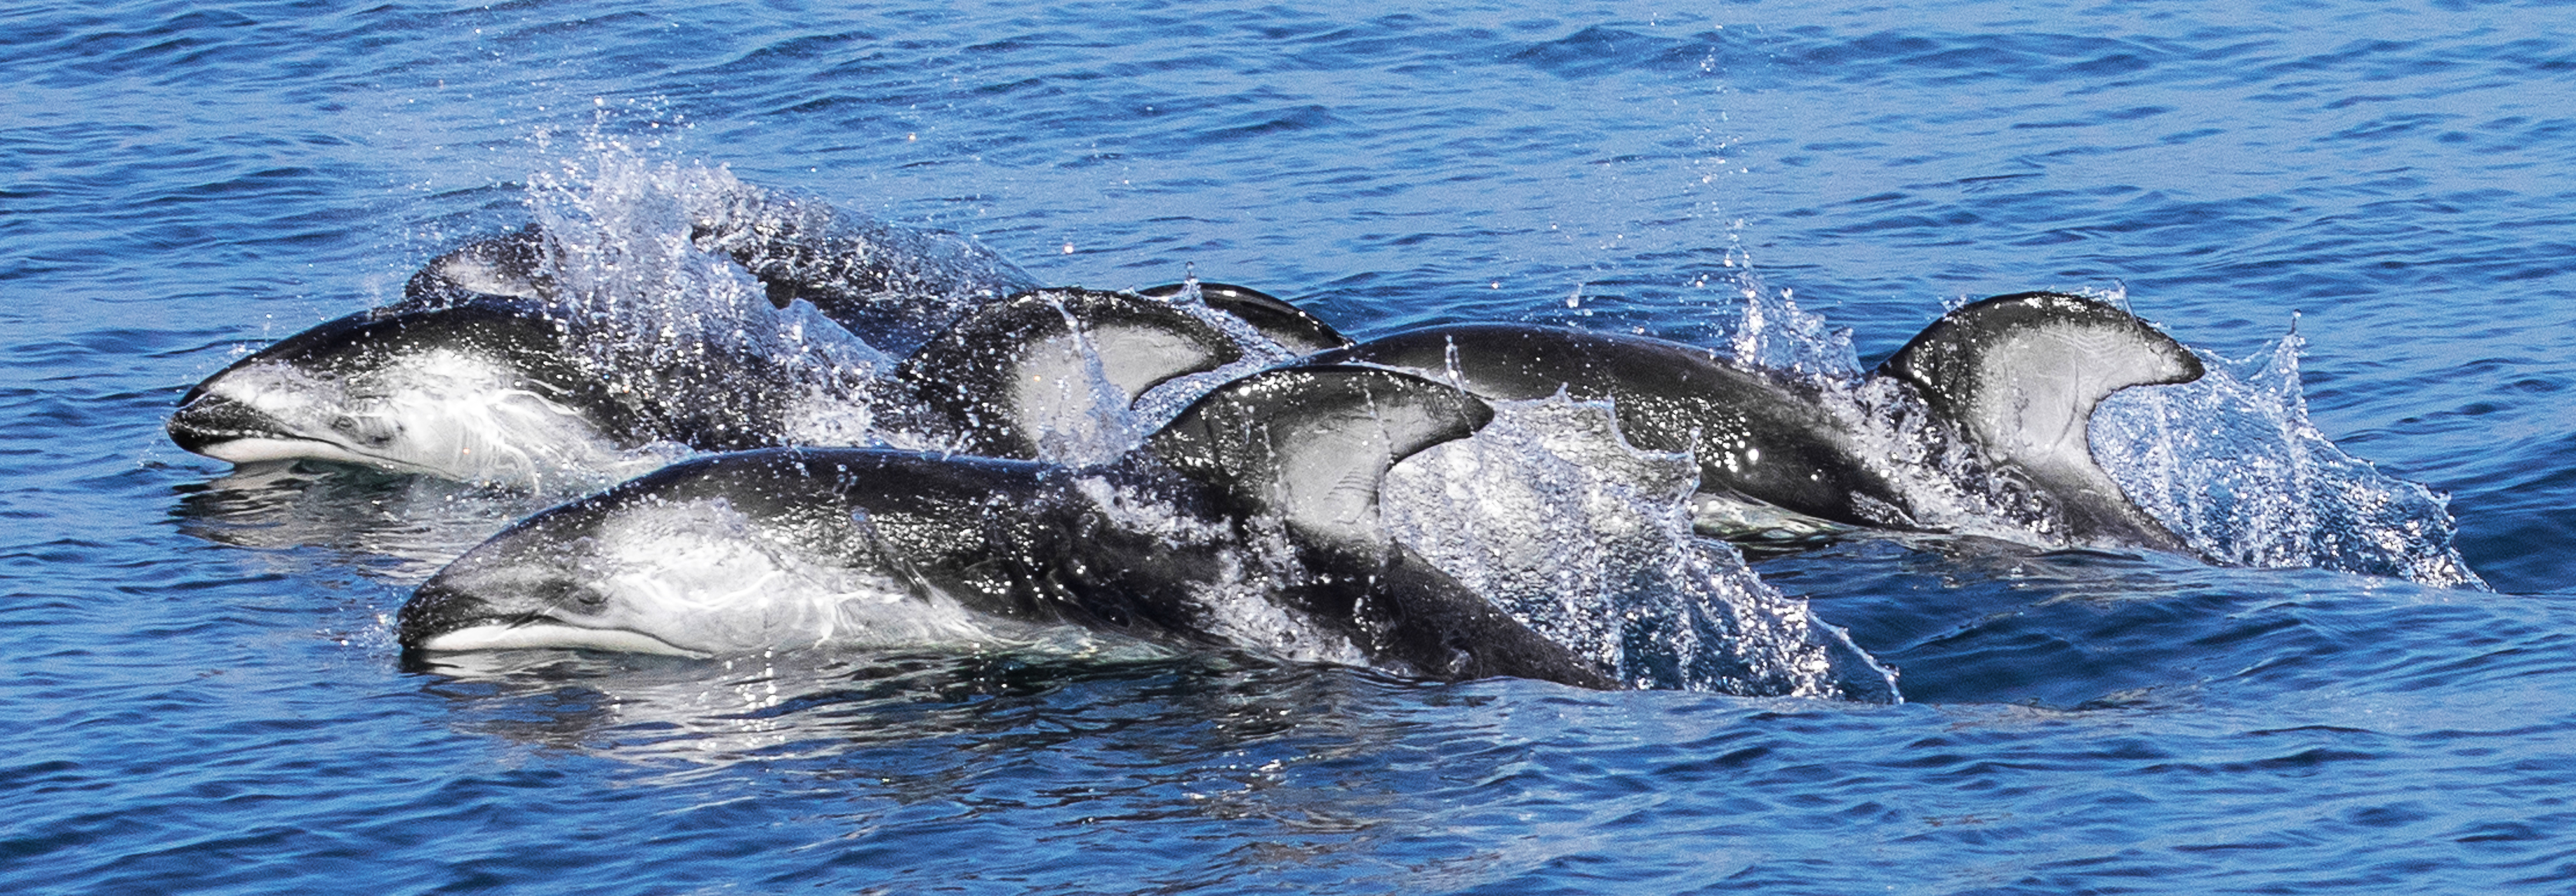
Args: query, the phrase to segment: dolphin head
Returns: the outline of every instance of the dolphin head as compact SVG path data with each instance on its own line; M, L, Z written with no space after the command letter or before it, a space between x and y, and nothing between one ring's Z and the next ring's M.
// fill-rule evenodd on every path
M229 366L191 389L166 425L172 440L186 450L237 463L305 457L474 481L525 483L553 471L614 469L639 443L631 413L578 364L559 323L535 303L483 295L449 306L400 305L341 318L288 337Z
M558 648L711 656L820 645L928 646L989 641L1006 635L999 620L963 608L945 595L921 585L844 491L846 477L874 455L862 450L772 449L699 458L664 468L604 492L536 514L475 547L420 585L398 615L398 638L408 651Z

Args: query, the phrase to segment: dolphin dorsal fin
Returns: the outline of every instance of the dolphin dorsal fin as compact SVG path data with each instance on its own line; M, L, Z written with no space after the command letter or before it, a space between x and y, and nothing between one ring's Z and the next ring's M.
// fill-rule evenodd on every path
M406 283L404 304L448 304L478 295L493 295L525 299L552 299L556 289L548 255L547 236L538 224L532 223L511 234L472 243L430 260Z
M1131 294L1078 289L1050 289L1022 293L964 316L909 357L897 372L923 402L947 416L966 436L970 453L1017 458L1039 457L1042 436L1052 428L1082 426L1084 415L1121 417L1138 396L1175 377L1214 370L1242 358L1242 350L1218 329L1167 302Z
M1959 308L1937 320L1879 367L1878 373L1911 381L1937 410L1953 418L1987 448L2006 458L2084 448L2089 418L2096 405L2112 393L2129 386L2190 382L2204 373L2200 361L2176 341L2127 312L2097 300L2066 294L2036 292L1993 297Z
M1995 461L2017 467L2067 501L2068 523L2077 528L2169 548L2172 537L2130 502L2090 454L2089 421L2098 403L2113 393L2132 386L2191 382L2204 374L2202 362L2180 343L2124 310L2095 299L2059 293L2035 292L1992 297L1950 311L1878 367L1877 374L1911 382L1938 416L1948 419Z
M1144 450L1193 479L1211 487L1240 510L1278 515L1307 537L1372 553L1385 542L1378 525L1377 502L1381 479L1395 463L1430 446L1471 435L1494 417L1490 405L1451 386L1384 369L1349 364L1274 369L1233 382L1203 397L1146 442Z

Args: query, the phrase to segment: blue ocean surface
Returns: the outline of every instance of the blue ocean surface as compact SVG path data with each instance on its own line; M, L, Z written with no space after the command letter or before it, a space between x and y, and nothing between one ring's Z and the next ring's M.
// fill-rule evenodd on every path
M17 893L446 892L2561 893L2576 873L2576 64L2576 9L2552 1L2037 5L2001 2L1643 4L643 3L528 0L490 5L14 2L0 19L0 806L0 888ZM520 493L312 462L233 467L175 448L161 426L187 387L267 341L391 300L426 259L527 223L553 198L630 187L633 170L713 172L885 221L968 233L1046 283L1120 289L1202 278L1265 289L1365 337L1437 321L1529 321L1659 335L1798 366L1844 331L1858 362L1881 359L1960 299L2048 288L2116 298L2211 360L2205 390L2118 397L2094 436L2133 493L2207 555L2048 549L2008 538L1872 535L1752 558L1749 571L1896 673L1901 704L1686 690L1587 691L1520 679L1431 684L1351 668L1204 656L1070 663L970 652L785 651L714 660L519 651L429 670L403 664L391 617L431 571L543 502ZM1822 324L1772 358L1747 312Z

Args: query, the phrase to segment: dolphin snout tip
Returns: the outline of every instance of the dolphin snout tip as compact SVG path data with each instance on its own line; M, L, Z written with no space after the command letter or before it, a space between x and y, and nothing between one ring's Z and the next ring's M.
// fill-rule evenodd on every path
M264 417L248 405L223 396L206 392L200 387L189 394L165 422L165 432L177 446L192 453L208 454L211 446L263 429Z
M449 585L442 576L435 576L418 587L397 613L396 626L397 641L407 652L428 649L430 642L442 635L489 621L493 615L490 604L480 598Z

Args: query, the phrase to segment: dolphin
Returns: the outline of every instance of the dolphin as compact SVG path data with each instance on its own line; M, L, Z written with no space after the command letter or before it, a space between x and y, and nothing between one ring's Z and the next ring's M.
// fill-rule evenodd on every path
M1194 295L1205 306L1242 322L1270 342L1279 345L1291 354L1300 356L1353 345L1352 340L1315 315L1289 302L1247 287L1227 283L1201 282L1194 278L1186 282L1149 287L1137 291L1141 296L1185 302Z
M999 300L1042 289L1029 275L960 234L875 224L854 233L852 221L835 222L826 205L789 203L764 215L757 210L782 201L755 202L752 210L700 221L692 230L692 240L703 249L725 252L761 282L773 306L783 309L803 299L828 318L875 343L902 317L901 328L955 326L955 321ZM532 223L513 233L470 243L430 260L405 285L406 300L416 302L453 301L484 294L533 299L555 299L558 290L551 268L556 250L540 225ZM1137 295L1180 303L1196 302L1222 314L1294 356L1349 346L1353 341L1305 309L1247 286L1192 280L1134 290ZM791 210L820 208L806 213L802 222Z
M699 198L686 235L690 247L730 259L757 280L771 305L784 310L800 300L875 346L909 348L974 307L1041 286L1032 276L968 236L951 231L895 225L837 211L827 203L741 186ZM603 252L605 247L569 246L539 223L529 223L520 230L467 244L431 259L405 285L405 299L417 302L457 301L481 294L556 301L562 297L557 265L579 262L580 251Z
M701 331L657 330L541 300L482 293L436 293L322 323L237 360L190 389L164 426L182 449L235 463L310 458L487 484L533 486L553 478L598 485L694 450L737 450L776 444L821 429L841 414L865 417L879 391L874 370L891 364L826 321L782 314L733 319L712 311L693 323Z
M870 343L890 351L908 351L965 312L1016 293L1041 288L1041 282L970 236L948 230L894 224L841 210L821 199L739 184L693 202L688 240L699 249L729 256L763 284L772 303L781 309L800 299Z
M930 646L1006 636L1013 626L1075 625L1181 647L1218 646L1286 659L1345 663L1446 681L1511 675L1597 688L1615 687L1607 671L1516 621L1391 538L1378 523L1377 490L1388 467L1425 447L1469 435L1492 418L1490 406L1447 385L1373 367L1310 366L1266 371L1210 392L1126 456L1090 467L865 448L788 448L715 455L682 462L524 520L469 551L420 585L398 614L398 638L408 653L546 647L712 656L825 643Z
M531 222L520 230L500 237L476 241L431 259L405 283L404 303L431 305L459 302L478 296L491 295L542 301L557 298L557 286L552 270L552 252L542 227Z
M634 460L636 451L661 438L641 408L586 366L563 318L542 303L494 294L452 304L404 303L340 318L287 337L228 366L188 391L165 428L180 448L235 463L311 458L474 481L523 480L567 469L616 470Z
M236 463L308 457L475 482L522 484L560 472L629 474L637 451L740 450L799 442L896 438L997 457L1097 459L1133 445L1128 408L1158 385L1233 365L1276 363L1312 345L1349 341L1282 301L1220 284L1194 305L1178 286L1156 288L1166 298L1074 288L1028 291L969 312L899 365L873 365L853 347L841 368L738 344L722 333L666 352L645 344L665 337L607 325L542 297L540 250L530 238L470 245L422 268L400 303L327 322L239 360L190 389L166 427L180 448ZM830 346L847 337L828 321L808 320L803 344ZM817 417L856 417L871 430L817 434Z
M1561 392L1577 400L1612 402L1624 436L1639 449L1692 453L1701 466L1695 520L1705 534L1756 540L1799 540L1830 536L1854 526L1936 530L1920 480L1963 476L1896 459L1889 432L1872 430L1848 401L1834 402L1825 384L1731 364L1703 348L1645 337L1526 325L1468 324L1418 329L1315 355L1313 363L1364 363L1425 372L1492 400L1544 398ZM1934 424L1925 437L1966 447L1966 457L1951 459L1983 494L2001 493L2014 514L2074 544L2141 547L2187 553L2179 538L2133 503L2091 456L2087 436L2091 412L2104 397L2129 386L2190 382L2204 373L2200 360L2175 340L2123 310L2090 298L2034 291L1988 298L1944 314L1842 398L1890 387L1909 394Z

